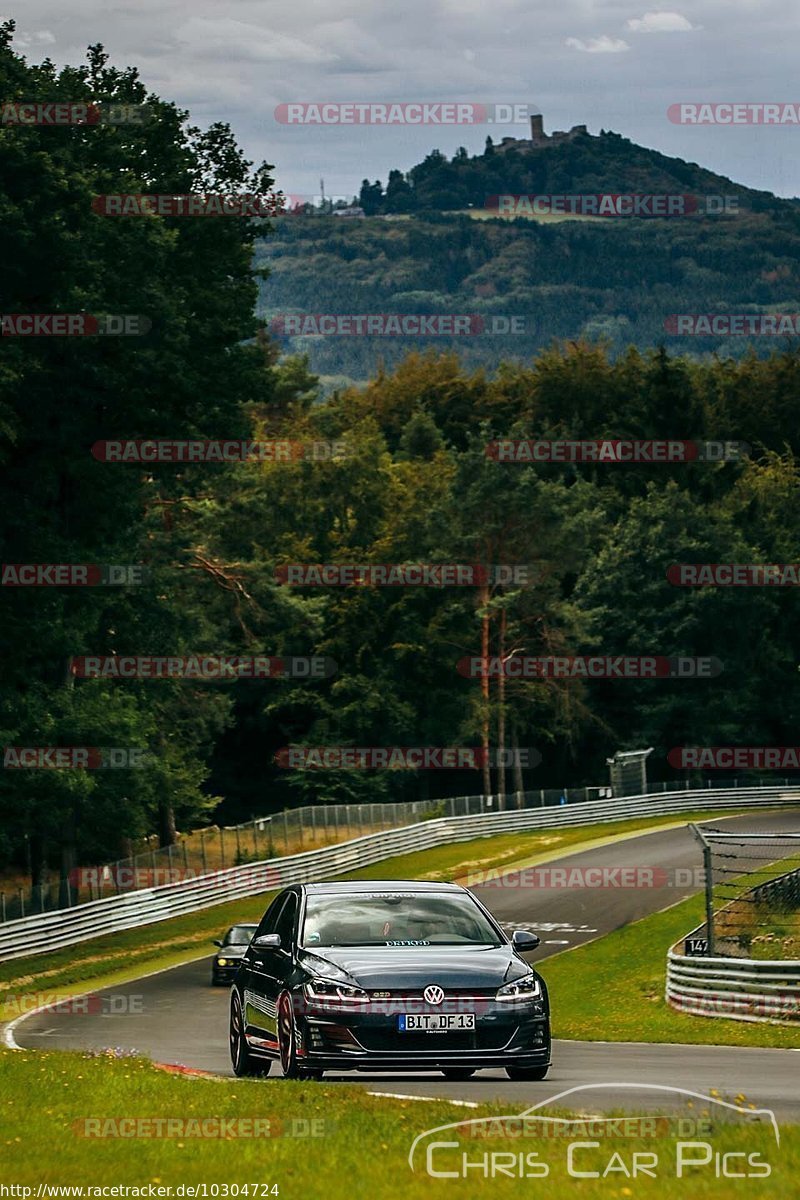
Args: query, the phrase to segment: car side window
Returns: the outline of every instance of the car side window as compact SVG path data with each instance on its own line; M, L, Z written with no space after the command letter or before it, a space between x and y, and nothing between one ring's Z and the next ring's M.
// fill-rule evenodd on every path
M297 899L295 893L290 893L280 913L275 930L281 937L281 949L290 950L293 941L294 929L297 910Z
M271 933L278 932L277 927L277 922L281 912L285 904L287 897L279 894L273 901L267 910L254 936L261 936Z

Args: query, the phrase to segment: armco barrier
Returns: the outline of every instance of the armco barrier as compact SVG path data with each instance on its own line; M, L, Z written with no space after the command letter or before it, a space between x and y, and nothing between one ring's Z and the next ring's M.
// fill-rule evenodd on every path
M668 954L666 990L666 1000L671 1007L693 1015L725 1018L750 1022L768 1022L793 1023L800 1022L800 962L756 960L713 957L685 957L673 947ZM702 934L703 926L693 933Z
M350 872L402 854L506 832L596 824L628 818L670 814L695 809L718 810L800 803L800 789L783 786L706 791L693 790L571 804L555 808L516 810L472 816L440 818L303 853L219 871L201 877L87 903L71 909L55 911L4 923L0 928L0 961L51 951L104 935L156 922L232 900L275 890L290 883L318 881Z

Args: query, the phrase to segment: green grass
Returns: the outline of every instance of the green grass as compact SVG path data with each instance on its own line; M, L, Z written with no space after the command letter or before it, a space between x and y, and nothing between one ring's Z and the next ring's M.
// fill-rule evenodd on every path
M94 939L50 954L26 957L0 963L0 1022L10 1020L35 1004L33 998L43 995L42 1004L77 991L113 985L214 952L210 942L234 922L259 920L274 892L245 899L233 901L179 917ZM524 865L546 860L576 849L641 831L707 818L710 813L693 813L588 826L499 835L400 856L337 878L416 878L452 880L473 871Z
M470 1126L462 1129L459 1149L438 1151L433 1166L446 1171L460 1165L463 1150L474 1163L487 1154L535 1154L548 1168L548 1178L483 1177L482 1170L470 1170L466 1179L432 1179L425 1171L423 1153L413 1174L408 1164L408 1153L417 1134L453 1122L520 1113L530 1102L486 1104L468 1111L438 1100L425 1103L374 1097L357 1086L296 1083L279 1079L226 1081L168 1075L141 1059L59 1053L0 1054L0 1154L4 1163L3 1183L35 1187L39 1184L99 1186L170 1187L221 1184L278 1185L278 1197L338 1200L450 1197L515 1197L537 1194L552 1200L579 1195L588 1199L631 1196L675 1200L761 1196L793 1197L800 1168L800 1127L782 1126L780 1148L769 1125L717 1125L711 1105L712 1132L688 1139L707 1141L715 1154L731 1148L757 1154L772 1167L769 1179L717 1179L713 1162L681 1179L675 1178L676 1137L606 1139L596 1150L578 1150L577 1169L603 1171L615 1153L615 1170L605 1178L576 1180L567 1173L567 1141L585 1140L585 1133L566 1139L475 1137ZM86 1119L103 1122L93 1129L109 1131L108 1120L157 1117L204 1120L257 1119L265 1136L228 1139L175 1136L147 1137L85 1137ZM618 1168L623 1161L630 1168L634 1151L658 1154L657 1177L629 1179ZM683 1116L702 1117L704 1111L687 1103L679 1108ZM540 1085L542 1101L560 1089L546 1082ZM459 1136L448 1130L437 1138L450 1141ZM496 1125L481 1132L501 1132Z
M560 953L542 964L542 970L551 992L554 1036L577 1040L629 1041L797 1048L800 1043L800 1028L693 1016L669 1008L664 999L667 948L698 926L704 919L704 898L698 895L616 931L589 944Z

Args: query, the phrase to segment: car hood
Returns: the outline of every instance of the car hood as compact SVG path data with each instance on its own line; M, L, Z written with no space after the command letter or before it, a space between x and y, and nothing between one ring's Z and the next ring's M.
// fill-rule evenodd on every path
M427 947L322 947L300 952L300 962L312 973L326 973L321 963L333 965L366 990L394 990L423 988L431 983L446 988L494 988L524 975L532 968L517 955L510 945L499 947L449 947L432 945Z
M238 945L234 946L221 948L217 949L216 957L221 958L242 958L248 947L245 945Z

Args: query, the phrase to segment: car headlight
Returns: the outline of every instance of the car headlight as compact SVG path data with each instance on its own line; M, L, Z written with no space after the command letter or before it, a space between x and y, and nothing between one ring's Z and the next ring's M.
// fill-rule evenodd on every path
M218 966L224 966L229 965L229 961L225 958L217 958L216 962Z
M497 1001L532 1000L541 999L543 993L539 979L533 972L505 985L498 990L496 997Z
M356 1004L361 1004L369 1002L369 996L362 988L342 982L317 978L313 978L304 985L304 991L307 999L327 1004L335 1003Z

